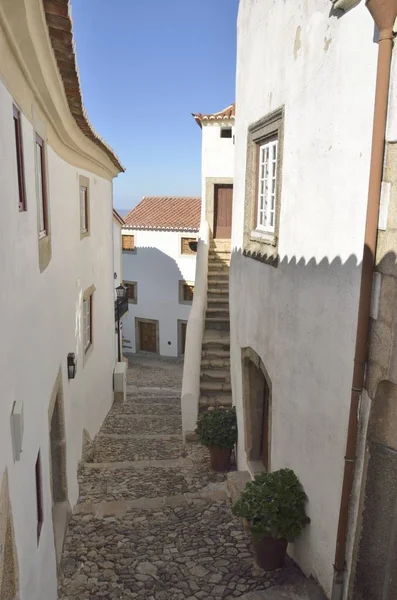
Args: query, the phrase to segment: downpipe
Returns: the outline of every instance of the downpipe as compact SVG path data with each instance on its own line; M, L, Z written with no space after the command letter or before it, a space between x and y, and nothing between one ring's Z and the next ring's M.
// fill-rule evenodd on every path
M385 137L393 40L393 28L397 13L397 0L367 0L366 5L379 31L379 42L371 155L366 222L361 277L352 385L344 469L335 553L332 600L343 600L346 581L346 548L348 533L350 503L354 480L358 431L360 401L364 383L365 367L367 359L368 331L371 302L373 272L376 250L379 211L385 144Z

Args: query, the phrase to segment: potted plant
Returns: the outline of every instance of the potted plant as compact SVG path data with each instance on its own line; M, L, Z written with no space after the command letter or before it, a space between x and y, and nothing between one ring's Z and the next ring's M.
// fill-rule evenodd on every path
M216 471L227 471L230 467L231 452L237 440L237 422L235 408L214 408L202 413L199 417L197 428L197 433L201 443L209 448L211 464L211 468Z
M248 482L240 497L232 507L233 513L247 520L251 533L256 561L259 566L268 572L283 566L288 543L294 541L301 533L303 529L310 521L305 512L307 497L295 473L289 469L282 469L273 472L256 476L254 481Z

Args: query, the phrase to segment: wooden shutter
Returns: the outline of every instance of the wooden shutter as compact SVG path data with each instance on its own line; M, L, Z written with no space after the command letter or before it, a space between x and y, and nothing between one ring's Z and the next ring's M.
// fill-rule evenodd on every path
M126 251L131 251L135 249L135 242L134 235L123 235L122 238L122 249Z

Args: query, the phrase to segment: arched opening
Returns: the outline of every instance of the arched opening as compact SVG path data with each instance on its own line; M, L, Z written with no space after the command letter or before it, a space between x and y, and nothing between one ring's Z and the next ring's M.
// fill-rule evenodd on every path
M250 348L245 348L242 353L243 371L243 396L245 439L245 448L248 462L253 465L255 471L262 470L270 471L271 437L271 383L263 363L257 354Z

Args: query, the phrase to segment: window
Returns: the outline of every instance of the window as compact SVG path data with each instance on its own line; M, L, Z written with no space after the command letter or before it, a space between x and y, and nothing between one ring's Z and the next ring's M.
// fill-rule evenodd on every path
M37 542L39 542L42 527L43 523L43 509L42 486L42 480L41 463L40 450L36 459L35 470L35 475L36 495L37 517Z
M276 201L277 169L277 161L278 141L277 139L259 146L259 163L258 186L257 215L256 228L267 232L274 232Z
M248 127L246 165L244 216L244 232L243 251L244 255L263 262L277 268L279 259L278 254L279 228L280 224L282 169L284 118L284 107L281 107Z
M89 230L90 226L89 219L89 178L80 175L79 180L79 190L80 212L80 230L81 238L89 236Z
M135 236L133 235L122 235L122 250L125 251L134 251L135 249Z
M192 255L196 254L196 253L195 249L192 249L191 244L194 246L197 244L197 239L193 237L182 237L181 240L181 254Z
M89 294L83 301L83 330L84 352L86 353L92 345L92 314L93 298L93 294Z
M179 303L184 304L191 304L193 300L194 290L194 284L191 282L187 282L183 280L179 280Z
M232 137L232 128L221 128L220 131L220 137L222 138L226 138L231 139Z
M18 108L14 104L13 109L13 113L15 137L16 151L17 168L18 180L19 202L19 211L26 211L26 193L25 182L24 165L23 154L22 131L21 114Z
M137 304L137 284L136 282L124 281L123 284L127 289L128 302L130 303Z
M45 154L44 141L40 136L36 134L35 150L36 152L36 169L37 185L38 207L38 213L39 235L40 238L45 237L48 233L47 197L45 165Z

